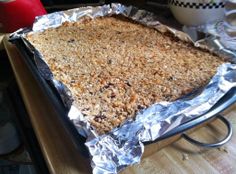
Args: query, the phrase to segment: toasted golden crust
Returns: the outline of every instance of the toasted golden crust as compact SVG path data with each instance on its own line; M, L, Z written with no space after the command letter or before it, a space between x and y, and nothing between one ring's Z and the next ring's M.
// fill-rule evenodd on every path
M171 36L166 35L142 25L133 23L129 21L113 17L105 17L92 20L85 20L81 22L69 23L65 23L60 27L53 29L49 29L41 33L29 35L28 39L42 54L48 64L56 79L61 81L68 86L74 97L76 105L87 118L91 124L100 134L109 131L113 128L118 126L128 118L134 117L137 111L157 102L164 101L173 101L190 92L206 84L215 73L218 66L224 62L217 57L205 51L200 50Z

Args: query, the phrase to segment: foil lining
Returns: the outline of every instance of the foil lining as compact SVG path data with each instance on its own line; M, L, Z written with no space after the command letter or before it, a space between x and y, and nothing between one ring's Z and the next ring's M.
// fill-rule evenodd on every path
M232 62L236 62L236 55L235 50L229 50L222 45L218 37L205 35L202 38L202 34L195 30L186 30L187 34L159 23L155 15L144 10L140 10L132 6L125 6L116 2L114 4L95 7L84 7L37 17L33 26L32 30L26 29L21 29L11 35L11 39L23 39L25 43L35 56L35 61L41 75L55 86L63 100L65 105L70 108L68 116L74 124L80 134L87 137L86 145L89 150L91 157L91 164L93 168L93 173L100 174L110 174L117 173L128 166L139 162L144 151L144 142L149 142L154 140L180 125L195 118L200 116L208 111L232 88L236 86L236 64L226 63L219 67L217 72L206 87L193 96L183 98L173 102L163 102L157 103L144 110L140 111L134 120L127 120L124 124L108 133L100 136L92 129L86 119L81 113L72 103L70 91L62 84L54 79L46 63L40 53L26 40L24 36L29 33L41 32L49 28L60 26L63 22L67 21L71 22L78 21L83 17L95 18L101 16L122 15L148 26L156 29L162 32L170 32L177 37L188 42L192 42L197 47L201 47L229 59Z

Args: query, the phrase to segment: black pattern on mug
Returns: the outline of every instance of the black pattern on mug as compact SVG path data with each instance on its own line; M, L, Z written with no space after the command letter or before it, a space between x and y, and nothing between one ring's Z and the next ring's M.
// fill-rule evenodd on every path
M225 4L224 2L214 3L216 2L212 3L204 3L188 2L181 2L177 0L169 0L169 4L170 4L181 7L188 8L203 9L207 9L220 8L224 8Z

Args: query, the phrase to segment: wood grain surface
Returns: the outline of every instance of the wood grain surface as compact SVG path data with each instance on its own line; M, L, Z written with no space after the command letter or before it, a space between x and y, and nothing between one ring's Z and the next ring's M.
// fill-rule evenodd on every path
M231 140L226 144L220 148L208 149L197 147L189 143L183 139L180 140L147 157L142 159L141 163L133 166L126 169L122 174L187 174L232 174L236 173L236 110L236 106L235 104L222 114L229 119L232 124L233 128L233 135ZM226 128L218 119L207 125L190 134L189 135L193 138L199 140L203 142L215 142L223 138L226 133Z
M74 174L91 173L88 160L81 157L75 144L72 138L52 108L50 102L40 89L37 83L22 60L21 56L15 47L7 41L5 37L4 44L6 49L13 69L24 101L43 154L49 169L52 174ZM220 149L204 149L194 146L182 139L169 146L166 146L180 138L179 135L153 145L146 147L144 156L140 164L135 165L128 168L121 173L126 174L168 174L193 173L200 174L216 173L227 174L236 173L236 118L234 114L236 110L236 104L224 113L230 120L234 127L234 132L233 137L230 142ZM221 138L225 135L225 128L222 123L218 121L215 121L207 126L205 126L190 134L193 138L208 142L213 142Z

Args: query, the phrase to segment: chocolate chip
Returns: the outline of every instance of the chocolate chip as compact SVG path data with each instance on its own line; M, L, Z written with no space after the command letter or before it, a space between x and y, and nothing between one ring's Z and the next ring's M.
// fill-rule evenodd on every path
M130 87L132 86L129 81L125 81L125 84Z
M68 43L72 43L76 40L74 39L70 39L69 41L68 39Z
M113 84L109 82L109 83L102 87L101 87L99 91L102 92L106 89L110 88L108 87L115 85Z
M95 121L97 122L101 122L102 120L106 118L106 116L102 115L96 115L94 118Z
M137 106L138 110L141 110L145 108L144 106L140 105Z
M116 96L116 95L113 91L111 94L111 98L115 98Z
M152 74L154 75L158 74L158 71L156 71Z
M113 84L109 82L109 83L104 86L105 89L110 88L108 87L115 85Z
M170 101L172 97L172 95L171 94L168 94L164 95L164 97L166 101Z
M166 78L170 81L174 80L175 79L171 76L171 77Z
M108 64L112 64L112 60L110 58L107 62Z

